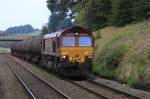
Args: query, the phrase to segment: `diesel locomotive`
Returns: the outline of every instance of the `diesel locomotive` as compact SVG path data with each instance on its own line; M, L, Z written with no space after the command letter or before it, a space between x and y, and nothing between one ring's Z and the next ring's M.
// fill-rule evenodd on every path
M12 55L17 56L26 60L33 63L40 64L46 68L65 76L72 76L76 77L83 76L87 76L91 70L92 69L93 49L94 43L94 39L93 34L86 29L83 28L79 26L72 26L74 27L67 28L63 30L60 30L50 34L43 35L37 36L20 41L13 44L10 47Z

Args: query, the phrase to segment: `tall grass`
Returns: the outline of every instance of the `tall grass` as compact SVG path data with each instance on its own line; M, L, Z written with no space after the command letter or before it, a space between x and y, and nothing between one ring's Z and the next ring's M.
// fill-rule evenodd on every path
M128 25L124 27L119 28L113 27L108 27L98 31L95 33L100 33L100 37L96 38L95 60L96 63L95 64L93 68L93 71L100 75L108 77L114 77L120 80L122 80L126 82L131 86L139 83L150 83L150 73L150 20L148 20L140 23Z

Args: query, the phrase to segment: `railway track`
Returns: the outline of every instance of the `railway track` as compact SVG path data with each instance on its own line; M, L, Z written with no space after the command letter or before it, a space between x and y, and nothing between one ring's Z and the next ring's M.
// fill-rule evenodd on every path
M11 69L14 73L15 75L23 85L29 94L33 99L72 99L66 95L52 85L35 74L29 70L24 67L20 64L7 56L4 56L4 58L6 62Z
M92 80L89 79L80 81L75 81L68 79L64 78L65 80L66 81L73 84L74 85L80 87L82 89L87 91L87 92L99 97L98 99L147 99L149 98L139 97L139 95L135 96L137 95L133 95L133 94L128 92L127 94L126 92L115 89L104 84L101 84ZM19 63L15 63L20 65L22 64ZM14 60L14 62L18 62L16 61ZM55 74L56 73L52 74L55 75ZM68 99L70 98L68 97L67 97ZM70 94L69 95L70 97Z
M119 89L114 88L106 85L102 83L97 82L89 79L87 79L87 82L93 84L97 86L101 86L108 89L112 90L112 91L121 95L127 96L128 98L137 99L150 99L148 97L150 96L148 94L140 93L137 95L138 94L133 94L133 92L127 91L129 92L119 90Z
M110 94L107 95L109 99L110 97L113 97L116 98L116 97L122 99L123 97L124 99L141 99L141 97L138 97L132 94L131 94L113 88L105 85L92 80L88 80L86 81L87 83L94 85L95 87L103 89L104 88L104 93L106 88L106 94L107 92L110 93ZM113 95L113 94L115 94ZM111 95L112 94L112 95ZM110 95L110 96L109 96Z
M140 97L134 96L134 95L123 92L112 88L101 84L97 82L90 80L76 81L68 80L68 79L66 80L73 84L75 84L75 85L80 87L92 93L100 96L104 98L102 99L143 99Z
M77 86L67 81L66 81L66 78L65 78L61 76L61 77L56 74L57 73L51 72L50 70L49 73L56 77L57 79L62 79L63 78L63 81L70 84L68 86L70 86L71 85L70 89L66 87L68 89L70 90L70 92L68 92L67 90L65 90L67 92L66 94L73 98L72 99L106 99L104 96L95 93L97 93L92 92L85 89ZM24 64L24 63L21 65L26 66L27 64ZM78 92L81 94L78 94ZM64 88L61 89L63 90ZM62 81L60 81L62 83ZM71 91L70 89L72 89ZM70 95L69 93L71 93ZM75 91L78 91L78 92ZM19 62L20 63L20 62ZM52 82L53 83L53 82ZM63 84L62 84L63 85ZM73 88L73 89L72 89ZM84 97L84 98L83 98Z

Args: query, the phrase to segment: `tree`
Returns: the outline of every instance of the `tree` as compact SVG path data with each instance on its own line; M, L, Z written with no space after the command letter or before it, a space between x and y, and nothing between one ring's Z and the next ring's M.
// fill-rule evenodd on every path
M119 26L123 26L132 22L133 22L133 20L132 16L133 16L132 12L133 4L133 0L114 0L112 5L113 5L112 13L111 20L111 24L114 25Z
M150 1L148 0L114 0L113 3L112 15L110 19L111 19L111 24L117 26L123 26L127 24L129 24L135 22L142 21L149 18L150 16Z
M32 33L30 32L38 31L38 29L35 29L31 26L33 25L28 24L26 25L16 26L8 28L7 30L2 33L5 33L5 35L17 34L21 33L20 34Z
M142 21L149 18L150 16L150 1L148 0L134 0L133 7L133 17L134 21Z
M79 24L92 30L98 30L96 29L101 28L107 25L108 21L108 16L110 15L111 9L111 0L81 0L79 4L78 4L76 8L78 13L75 19L75 22Z
M42 35L50 33L49 32L48 27L49 26L45 25L42 27L41 34Z
M72 10L71 12L71 10L73 6L76 2L76 0L48 0L47 2L47 6L51 13L48 24L49 31L52 32L57 31L55 30L61 29L68 26L72 25L71 19L72 19L74 15L73 12Z

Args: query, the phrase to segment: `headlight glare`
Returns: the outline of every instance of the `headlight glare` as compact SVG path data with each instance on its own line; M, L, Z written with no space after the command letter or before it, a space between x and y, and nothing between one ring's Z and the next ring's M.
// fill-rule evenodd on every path
M88 58L93 58L93 56L91 55L89 55Z
M63 55L62 58L65 59L66 57L66 55Z

